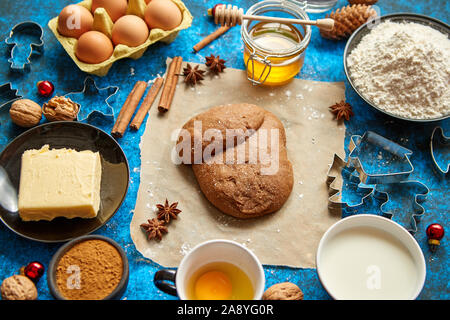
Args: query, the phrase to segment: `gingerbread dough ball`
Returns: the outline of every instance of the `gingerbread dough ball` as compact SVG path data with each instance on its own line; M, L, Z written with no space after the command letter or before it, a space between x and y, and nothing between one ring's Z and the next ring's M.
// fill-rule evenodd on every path
M285 129L281 121L272 113L256 105L244 103L213 107L189 120L183 127L188 133L191 138L191 158L192 168L201 190L207 199L222 212L235 217L244 219L258 217L275 212L281 208L287 200L293 188L294 178L292 165L287 156L286 139ZM202 136L211 131L221 133L223 141L221 141L222 150L215 150L214 155L203 159L202 163L196 164L193 157L197 143L193 142L198 133ZM204 139L197 144L202 148L202 154L214 144L207 139ZM258 161L251 161L250 151L251 146L257 146L253 153L259 155ZM235 140L227 141L227 130L233 131L236 135ZM270 141L274 130L278 134L273 136L278 139L277 143ZM269 173L265 172L270 163L275 169ZM238 162L238 154L242 154L244 161ZM261 161L261 156L266 152L265 161ZM197 129L196 123L201 123L201 128ZM272 154L272 145L277 147ZM267 144L260 143L264 138ZM261 144L264 152L259 149Z
M303 293L300 288L296 285L292 283L288 282L279 283L272 286L265 291L263 295L263 300L303 300Z
M20 275L14 275L4 280L1 286L1 295L3 300L37 300L37 290L35 284L28 278L24 276Z

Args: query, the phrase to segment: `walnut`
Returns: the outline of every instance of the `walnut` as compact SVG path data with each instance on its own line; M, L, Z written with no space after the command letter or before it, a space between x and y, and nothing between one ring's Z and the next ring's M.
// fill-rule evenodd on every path
M48 121L74 121L77 117L80 106L76 103L69 99L63 96L55 96L43 105L43 113Z
M36 125L40 122L42 115L42 111L40 105L31 100L27 99L21 99L13 102L9 111L10 115L12 121L19 126L27 128L32 127Z
M292 283L288 282L279 283L272 286L265 291L263 295L263 300L303 300L303 293L300 288L296 285Z
M1 295L3 300L37 300L37 290L35 285L30 279L25 276L19 275L14 275L5 279L1 286Z

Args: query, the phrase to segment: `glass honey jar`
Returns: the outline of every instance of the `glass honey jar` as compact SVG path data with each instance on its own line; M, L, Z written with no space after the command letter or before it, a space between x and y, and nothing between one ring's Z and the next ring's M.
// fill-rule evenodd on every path
M241 29L241 36L244 43L244 62L246 67L248 78L255 85L262 84L270 86L282 85L287 83L299 73L304 63L305 52L311 38L311 27L308 25L290 24L244 20ZM248 9L246 15L264 15L277 16L309 20L308 14L304 11L305 6L298 1L288 0L265 0L257 3Z

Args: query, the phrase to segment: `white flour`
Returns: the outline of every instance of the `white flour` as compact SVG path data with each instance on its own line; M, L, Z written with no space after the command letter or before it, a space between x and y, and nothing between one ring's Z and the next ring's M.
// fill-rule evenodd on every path
M446 35L430 27L414 23L395 23L387 21L379 24L365 36L349 56L347 61L351 77L358 90L378 107L392 114L411 119L430 119L448 115L450 111L450 41Z

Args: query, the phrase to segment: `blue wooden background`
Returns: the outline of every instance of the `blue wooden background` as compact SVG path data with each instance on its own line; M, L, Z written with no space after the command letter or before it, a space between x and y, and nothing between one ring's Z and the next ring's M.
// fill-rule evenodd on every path
M424 205L426 212L418 226L416 238L423 250L427 261L427 280L419 299L449 299L449 288L447 239L443 240L438 252L432 255L427 247L425 229L428 224L439 221L448 230L449 198L448 194L449 186L448 180L439 179L433 172L428 146L432 128L437 125L443 126L446 133L450 135L450 120L432 124L407 123L390 118L370 109L351 89L346 82L346 98L354 107L355 115L347 124L347 144L351 134L362 134L368 130L373 130L411 149L414 153L411 159L416 169L412 177L427 185L431 191ZM52 17L57 16L62 8L72 2L71 0L39 0L20 2L13 0L1 0L0 5L0 39L6 39L15 23L30 20L37 22L44 27L45 54L33 61L30 72L24 74L10 73L8 61L9 54L5 42L0 42L0 85L10 82L20 95L42 103L47 101L36 94L36 83L40 80L50 80L55 84L56 94L61 95L81 90L86 75L77 68L47 27L47 23ZM148 80L164 72L166 57L180 55L187 61L203 62L205 56L213 53L227 60L227 66L243 69L242 51L243 47L238 29L232 30L213 44L196 54L192 52L192 46L216 28L206 15L206 9L217 2L212 0L184 0L195 18L191 28L182 32L172 44L155 44L138 60L122 60L114 65L106 77L93 77L99 87L116 86L120 89L110 102L117 115L136 80ZM145 126L137 132L128 132L120 142L129 160L131 172L131 183L127 198L118 213L97 233L113 238L124 247L130 262L130 280L124 299L175 299L157 290L152 282L153 276L160 266L142 257L135 249L130 237L129 226L139 184L140 153L138 145ZM299 78L322 81L345 81L342 59L345 41L335 42L323 39L314 27L311 43L308 48L304 65ZM33 260L37 260L47 265L60 244L45 244L23 239L0 224L0 280L18 272L20 267ZM290 281L296 283L303 289L306 299L330 299L321 285L314 269L296 269L281 267L265 266L267 287L277 282ZM450 4L445 0L392 1L380 0L377 4L382 14L398 12L409 12L420 13L437 18L447 23L450 13ZM6 105L0 112L0 151L20 130L10 126ZM45 277L38 282L39 299L51 299ZM106 107L100 98L90 105L82 107L97 110ZM362 211L379 214L379 203L374 202ZM242 0L231 2L246 9L256 1ZM113 122L107 121L96 124L109 133ZM336 8L347 4L346 0L339 0ZM325 14L310 15L317 19Z

